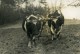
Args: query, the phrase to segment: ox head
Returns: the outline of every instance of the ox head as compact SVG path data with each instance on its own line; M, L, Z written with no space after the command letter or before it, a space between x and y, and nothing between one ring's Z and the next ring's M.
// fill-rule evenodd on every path
M42 25L40 20L37 16L31 15L26 19L27 24L27 28L28 30L32 30L31 31L35 36L35 34L39 34L39 32L41 28ZM28 28L29 28L30 29L28 29Z

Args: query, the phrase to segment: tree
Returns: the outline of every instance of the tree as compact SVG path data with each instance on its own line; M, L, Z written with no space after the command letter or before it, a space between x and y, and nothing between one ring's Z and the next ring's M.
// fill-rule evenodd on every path
M15 1L13 0L1 0L1 2L6 4L15 5Z
M22 2L22 0L0 0L1 4L0 5L0 24L6 24L4 23L14 22L19 19L20 19L20 15L17 7L16 6L17 3L19 3L18 5L20 5ZM22 10L20 9L19 9L20 11ZM24 0L26 1L28 0ZM20 1L21 2L19 2L19 1ZM24 2L24 1L23 0L23 2Z
M74 1L67 5L68 6L72 6L76 7L80 6L80 0L74 0Z

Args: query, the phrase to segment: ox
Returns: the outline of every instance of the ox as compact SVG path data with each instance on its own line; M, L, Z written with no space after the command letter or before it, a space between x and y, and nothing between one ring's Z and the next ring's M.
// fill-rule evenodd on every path
M42 24L41 19L36 16L32 15L28 16L30 17L24 19L22 25L23 30L26 31L29 41L28 43L28 47L30 47L31 49L32 45L35 45L35 38L40 36L42 30L43 22ZM26 26L23 25L27 24L26 25Z
M52 38L53 39L51 40L56 39L59 37L62 27L64 23L64 17L62 13L61 14L57 13L55 17L54 14L49 14L48 24L49 28Z

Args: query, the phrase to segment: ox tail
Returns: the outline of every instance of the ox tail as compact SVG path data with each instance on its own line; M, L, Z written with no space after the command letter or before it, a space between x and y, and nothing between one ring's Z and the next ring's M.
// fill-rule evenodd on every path
M25 32L26 31L25 26L26 18L24 18L22 24L22 28Z

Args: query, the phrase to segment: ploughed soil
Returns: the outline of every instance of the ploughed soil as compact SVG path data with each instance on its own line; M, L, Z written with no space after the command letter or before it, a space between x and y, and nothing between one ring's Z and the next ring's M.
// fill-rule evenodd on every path
M22 30L21 26L21 22L19 22L12 24L0 26L0 54L80 54L80 23L79 25L80 21L78 20L65 20L65 25L64 25L60 35L60 39L56 40L53 40L52 42L50 34L47 32L46 31L46 27L47 29L46 25L45 27L40 38L39 41L37 38L36 41L36 46L32 48L28 48L27 46L28 40L26 33Z

